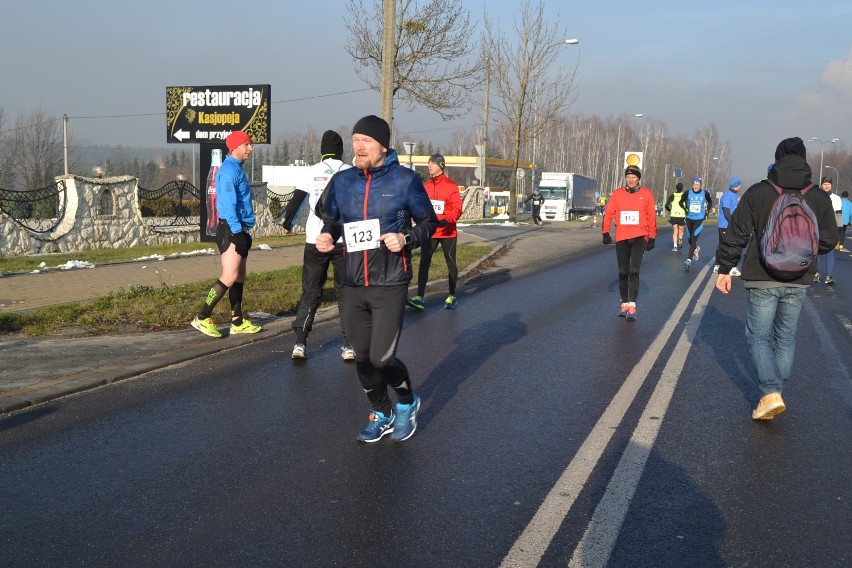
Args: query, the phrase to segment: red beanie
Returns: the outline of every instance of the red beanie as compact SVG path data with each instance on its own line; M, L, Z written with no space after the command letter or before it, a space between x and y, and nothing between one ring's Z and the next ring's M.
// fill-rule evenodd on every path
M250 137L246 133L242 131L233 131L226 139L226 145L229 151L229 152L233 152L236 148L245 143L250 143L251 141Z

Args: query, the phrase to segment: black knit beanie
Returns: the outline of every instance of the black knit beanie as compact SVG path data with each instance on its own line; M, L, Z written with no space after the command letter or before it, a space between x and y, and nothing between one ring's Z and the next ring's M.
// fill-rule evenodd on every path
M445 168L445 159L443 155L439 153L436 153L431 155L428 161L437 164L443 171Z
M343 141L339 134L332 130L328 130L323 133L321 144L321 153L322 157L329 156L336 159L342 159L343 151Z
M783 139L778 145L775 152L775 157L776 161L785 155L797 155L806 160L806 149L804 143L801 138L797 137Z
M386 149L390 147L390 128L387 122L378 116L373 115L369 115L360 119L355 125L353 129L353 134L360 134L369 136L375 140Z

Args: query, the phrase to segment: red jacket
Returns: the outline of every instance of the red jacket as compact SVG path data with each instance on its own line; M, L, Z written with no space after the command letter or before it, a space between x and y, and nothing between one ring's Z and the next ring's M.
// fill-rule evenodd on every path
M656 208L653 195L647 187L642 186L634 193L629 193L625 187L620 187L613 192L606 204L602 228L604 233L609 233L611 223L616 222L616 242L637 237L656 238L657 231L656 214Z
M437 239L457 237L456 223L462 214L462 202L457 184L448 178L443 173L434 178L430 178L424 184L426 191L436 210L436 214L439 221L446 219L449 223L443 227L438 227L432 237ZM444 212L438 212L442 207Z

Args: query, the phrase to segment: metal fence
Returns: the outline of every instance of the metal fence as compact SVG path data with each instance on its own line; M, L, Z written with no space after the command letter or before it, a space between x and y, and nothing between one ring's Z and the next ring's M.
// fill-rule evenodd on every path
M155 190L149 190L138 186L138 203L141 216L148 227L155 231L159 229L171 229L177 227L198 227L201 207L201 196L199 190L191 183L187 181L172 181Z
M39 189L19 191L0 189L0 210L19 225L33 232L41 234L49 233L56 229L64 216L66 203L66 187L64 181L58 181L50 185Z

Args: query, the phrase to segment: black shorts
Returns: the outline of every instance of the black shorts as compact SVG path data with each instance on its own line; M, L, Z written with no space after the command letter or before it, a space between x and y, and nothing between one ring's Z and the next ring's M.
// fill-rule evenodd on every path
M684 226L685 224L685 218L676 218L672 217L669 221L671 225L676 226Z
M216 240L218 248L221 254L227 251L231 244L233 235L227 222L223 220L219 220L216 231ZM250 251L252 244L252 239L250 235L247 235L248 241L248 248Z

